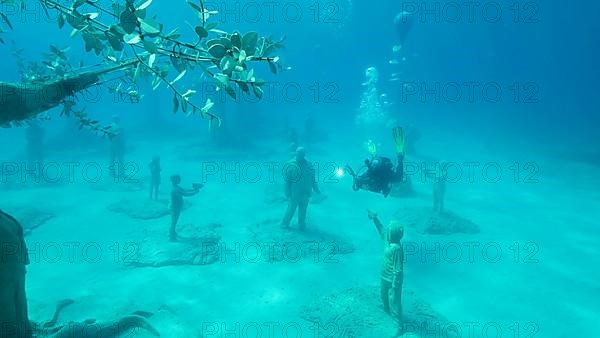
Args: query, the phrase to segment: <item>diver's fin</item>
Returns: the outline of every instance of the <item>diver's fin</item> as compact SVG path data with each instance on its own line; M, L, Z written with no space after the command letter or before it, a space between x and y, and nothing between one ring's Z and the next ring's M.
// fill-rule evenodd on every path
M366 147L368 152L371 157L376 157L377 153L377 146L374 141L370 140L368 140L365 144Z
M393 136L397 155L404 155L405 149L405 137L403 129L400 127L397 127L393 128Z

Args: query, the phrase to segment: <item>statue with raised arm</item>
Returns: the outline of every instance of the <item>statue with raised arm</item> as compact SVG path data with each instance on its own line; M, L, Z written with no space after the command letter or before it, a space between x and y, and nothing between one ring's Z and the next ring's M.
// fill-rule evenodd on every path
M399 330L401 330L402 322L402 294L404 254L401 242L404 234L404 227L397 221L391 221L389 225L385 227L375 212L368 210L368 218L373 222L384 242L384 253L383 264L381 272L381 298L383 303L384 311L389 314L397 321Z

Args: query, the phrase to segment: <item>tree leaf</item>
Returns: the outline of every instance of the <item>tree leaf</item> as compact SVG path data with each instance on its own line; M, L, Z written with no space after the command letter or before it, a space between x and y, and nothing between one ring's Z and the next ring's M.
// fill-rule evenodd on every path
M110 32L107 32L106 36L107 36L108 41L112 48L116 51L122 51L123 49L123 45L119 38L114 35Z
M147 0L141 4L137 7L136 6L136 10L143 10L147 8L153 1L154 0Z
M183 98L187 100L188 99L190 99L188 98L192 96L197 92L194 90L190 90L192 89L189 90L181 96L183 97Z
M223 58L226 54L227 53L227 49L223 45L219 44L214 44L208 49L209 54L215 58L219 59Z
M208 23L205 28L208 31L210 31L214 29L218 26L218 23L216 22L210 22L212 23Z
M234 100L237 99L237 95L234 89L230 86L229 86L225 88L225 90L227 93L227 94L231 96Z
M147 51L152 54L157 54L159 51L157 46L154 42L147 40L149 39L144 39L143 42L144 47L146 50Z
M270 69L272 73L277 74L278 71L276 66L275 63L272 62L268 62Z
M138 63L138 64L135 70L133 77L133 82L136 84L141 72L141 64Z
M234 46L241 50L242 46L242 38L239 33L235 33L231 35L231 39L230 39L232 46Z
M58 25L59 29L62 29L64 27L65 21L63 13L62 15L61 13L58 17Z
M214 77L221 85L223 87L228 87L229 85L229 78L227 75L223 74L215 74Z
M179 109L179 101L176 94L174 94L173 101L173 113L177 113L177 112Z
M156 60L156 54L151 54L149 57L149 59L148 64L150 68L153 68L154 64Z
M73 3L72 8L72 9L76 9L86 3L86 0L77 0Z
M197 26L195 29L196 34L198 35L200 39L204 39L204 38L208 37L208 32L205 28L201 26Z
M124 41L128 44L136 44L142 41L140 35L136 33L131 33L133 34L128 34L123 37Z
M256 97L260 99L262 99L263 95L263 91L261 87L257 85L254 85L252 86Z
M126 9L121 13L120 18L120 23L123 29L127 34L131 34L132 33L136 30L138 22L138 19L132 10Z
M150 34L160 34L161 30L161 25L157 22L151 19L139 19L140 25L141 23L141 28L145 33Z
M169 83L172 85L184 77L187 71L187 70L184 69L172 82Z
M192 7L192 8L198 12L198 14L202 13L202 9L197 5L191 2L192 1L187 1L188 5Z

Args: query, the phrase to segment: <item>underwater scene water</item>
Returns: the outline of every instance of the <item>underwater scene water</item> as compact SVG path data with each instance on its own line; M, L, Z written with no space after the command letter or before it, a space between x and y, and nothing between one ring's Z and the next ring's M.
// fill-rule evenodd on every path
M439 1L290 0L258 1L216 0L0 0L0 235L0 337L541 337L598 337L600 261L600 157L598 93L600 89L598 2L545 0Z

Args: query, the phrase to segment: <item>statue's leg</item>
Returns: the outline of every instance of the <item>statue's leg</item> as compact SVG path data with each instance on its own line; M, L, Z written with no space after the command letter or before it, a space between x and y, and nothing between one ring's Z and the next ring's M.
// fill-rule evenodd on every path
M398 286L390 289L390 293L393 293L393 297L391 297L390 308L390 314L397 323L400 330L403 326L402 300L402 282L400 282Z
M306 227L306 220L307 210L309 202L308 198L299 201L298 206L298 219L299 229L303 231Z
M124 180L126 179L125 174L125 167L124 154L121 150L118 155L118 160L117 158L118 164L118 172L119 178L120 180Z
M18 323L16 297L16 286L14 272L12 269L0 268L0 286L0 337L18 337Z
M282 221L281 224L282 227L289 227L294 214L298 206L298 202L295 198L291 198L288 202L288 204L286 212Z
M20 333L19 337L27 338L32 337L32 332L29 321L28 316L28 310L26 294L25 287L25 281L26 277L25 273L21 273L18 277L16 288L16 308L17 326Z
M178 222L178 220L180 216L181 210L177 208L173 208L175 209L172 209L171 220L171 225L169 235L170 235L170 239L171 241L175 241L177 236L176 231L176 226Z
M385 313L390 313L389 292L389 291L391 287L391 282L381 279L381 298Z
M116 157L115 153L113 149L111 149L110 152L109 166L109 170L114 180L116 177L116 170L115 165L116 167Z

